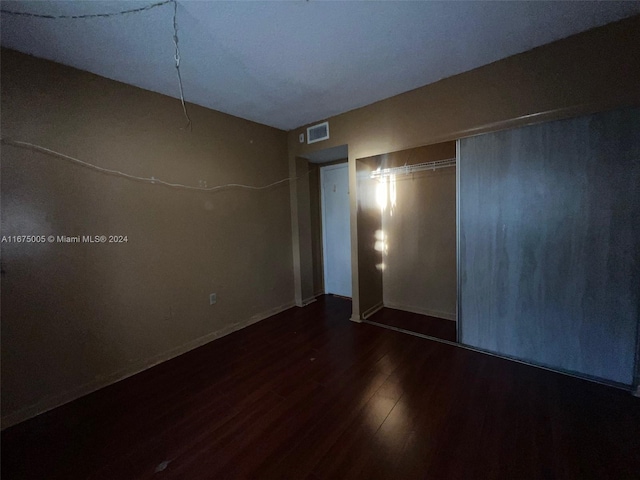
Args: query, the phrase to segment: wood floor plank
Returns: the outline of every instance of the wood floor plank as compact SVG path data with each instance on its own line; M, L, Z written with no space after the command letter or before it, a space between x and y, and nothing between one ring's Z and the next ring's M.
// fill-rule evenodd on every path
M338 478L395 479L431 478L492 479L587 479L592 478L637 479L640 471L640 401L627 392L380 327L350 322L350 301L325 295L305 308L293 308L2 432L2 479L213 479L224 478L333 480ZM388 322L400 324L406 312L385 311ZM434 322L431 333L438 333Z

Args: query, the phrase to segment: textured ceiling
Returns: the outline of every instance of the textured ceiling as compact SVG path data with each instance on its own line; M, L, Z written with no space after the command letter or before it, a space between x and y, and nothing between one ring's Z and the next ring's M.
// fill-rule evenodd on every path
M177 0L177 17L184 95L188 101L257 122L288 130L398 94L570 35L594 27L640 13L640 2L376 2L274 1L252 2L193 1ZM76 19L47 19L2 14L2 46L7 47L178 98L179 94L174 61L173 26L173 3L147 10L108 18ZM105 13L150 5L152 1L2 1L2 9L53 15Z

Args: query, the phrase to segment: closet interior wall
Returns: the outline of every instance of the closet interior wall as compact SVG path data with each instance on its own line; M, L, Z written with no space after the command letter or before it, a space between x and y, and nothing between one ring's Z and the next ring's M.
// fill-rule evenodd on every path
M381 218L381 230L375 237L375 250L381 253L379 268L382 273L382 303L387 307L452 320L456 320L456 299L457 287L456 264L456 170L454 166L435 170L380 177L374 180L376 205ZM456 154L456 142L450 141L376 156L374 164L381 169L392 169L398 167L454 158Z

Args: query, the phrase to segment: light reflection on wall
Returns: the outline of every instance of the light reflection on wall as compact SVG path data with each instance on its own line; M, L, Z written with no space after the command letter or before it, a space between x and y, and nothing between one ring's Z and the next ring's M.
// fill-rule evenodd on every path
M386 177L381 177L378 182L376 186L376 201L382 213L386 210L388 197Z
M375 266L379 270L384 271L385 267L384 258L387 255L389 247L388 240L384 230L380 229L375 232L374 237L375 238L374 249L382 254L383 261Z
M396 174L389 175L379 175L376 187L376 202L382 215L388 208L390 216L392 216L395 208L397 199L396 182ZM383 229L376 231L375 235L374 246L375 250L382 253L382 261L375 267L382 272L386 267L384 260L388 253L389 249L389 245L388 238ZM380 168L376 169L379 173Z
M396 191L396 177L395 173L390 175L380 175L378 178L378 183L376 186L376 202L382 213L384 213L388 206L390 215L392 215L396 205L397 196ZM380 168L376 169L379 173Z
M397 175L393 174L390 176L389 187L389 196L391 208L390 209L390 214L392 217L396 204L396 198L397 200L396 191L396 176Z

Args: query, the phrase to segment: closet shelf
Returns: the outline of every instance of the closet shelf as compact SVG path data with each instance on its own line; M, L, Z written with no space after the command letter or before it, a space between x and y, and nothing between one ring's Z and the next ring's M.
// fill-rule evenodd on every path
M381 178L393 175L406 175L421 171L432 170L436 170L441 168L456 167L456 157L448 159L415 164L383 169L378 169L371 172L371 178Z

